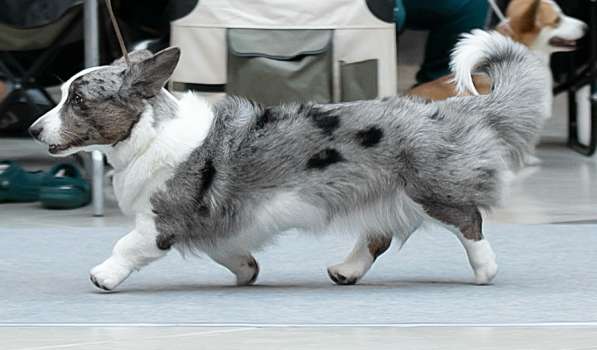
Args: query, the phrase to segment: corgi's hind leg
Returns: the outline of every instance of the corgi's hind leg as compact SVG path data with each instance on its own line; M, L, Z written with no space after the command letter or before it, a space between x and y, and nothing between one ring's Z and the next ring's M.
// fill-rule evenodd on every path
M471 266L475 275L475 282L480 285L489 284L493 279L497 273L496 256L491 246L482 234L482 217L477 207L471 206L455 207L432 204L424 206L427 214L442 224L458 237L465 249Z
M372 265L375 260L389 248L392 240L392 236L387 234L367 234L360 237L350 254L343 263L329 267L327 270L330 277L337 285L350 285L354 284L365 275Z
M259 272L259 266L255 258L249 253L240 252L236 253L209 253L208 255L216 262L222 265L235 274L238 286L244 286L253 284L257 279Z

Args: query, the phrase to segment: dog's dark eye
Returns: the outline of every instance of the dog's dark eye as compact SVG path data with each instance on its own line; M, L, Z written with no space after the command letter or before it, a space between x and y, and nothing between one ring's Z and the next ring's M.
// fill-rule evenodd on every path
M75 93L71 98L72 103L75 105L79 105L83 102L83 98L78 94Z

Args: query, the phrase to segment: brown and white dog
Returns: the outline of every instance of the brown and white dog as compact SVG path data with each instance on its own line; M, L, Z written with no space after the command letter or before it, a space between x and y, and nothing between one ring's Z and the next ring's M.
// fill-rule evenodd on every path
M572 51L576 49L578 40L582 38L586 32L588 27L584 22L564 14L559 6L552 0L511 0L506 12L507 21L499 25L497 31L523 44L541 58L548 67L550 60L551 53L566 51ZM457 95L456 87L453 82L454 76L446 76L436 80L422 84L408 91L406 95L417 96L430 100L443 100ZM470 94L488 94L491 88L491 82L485 74L477 74L473 76L473 81L477 91L471 91ZM546 107L546 118L551 117L552 86L547 86L546 92L550 97L546 100L550 102Z

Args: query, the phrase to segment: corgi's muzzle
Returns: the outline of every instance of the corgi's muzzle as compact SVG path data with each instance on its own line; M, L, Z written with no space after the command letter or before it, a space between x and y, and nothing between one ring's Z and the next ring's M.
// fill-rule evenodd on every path
M59 156L71 148L71 147L76 146L74 142L68 142L61 137L61 132L62 124L59 115L54 111L58 108L55 108L48 112L28 128L29 134L36 140L48 145L48 150L51 155Z

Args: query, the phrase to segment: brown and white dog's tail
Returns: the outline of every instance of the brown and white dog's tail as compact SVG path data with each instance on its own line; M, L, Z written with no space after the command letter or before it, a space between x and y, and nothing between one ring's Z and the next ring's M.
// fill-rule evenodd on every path
M522 166L527 153L536 141L546 115L546 87L550 87L550 75L544 63L524 46L497 32L475 30L470 34L465 34L453 52L451 66L454 73L454 82L460 95L466 92L476 96L469 102L486 115L487 120L503 142L505 155L516 168ZM490 94L480 97L471 77L474 72L486 73L492 82L492 88Z

